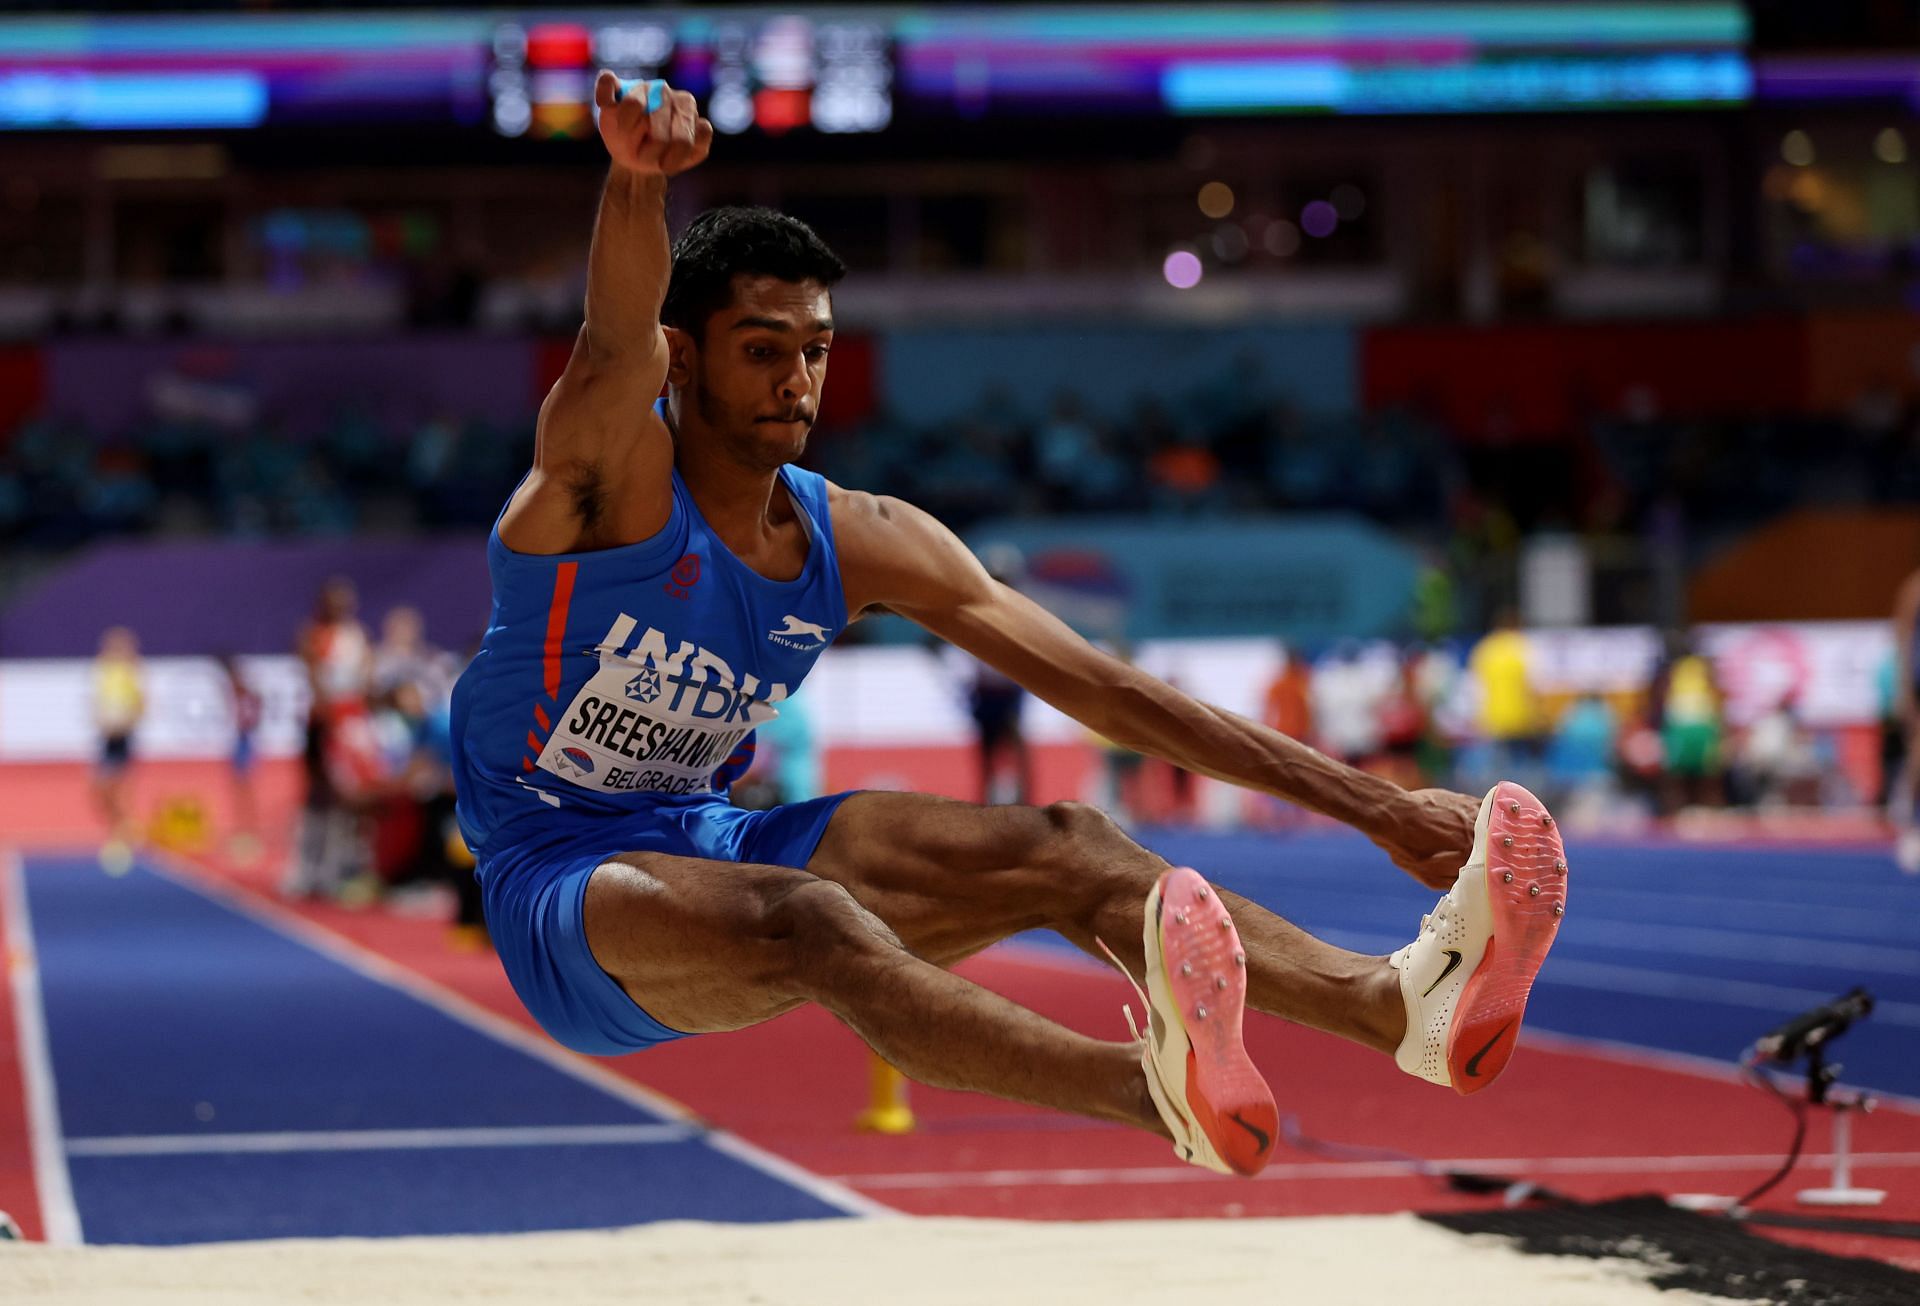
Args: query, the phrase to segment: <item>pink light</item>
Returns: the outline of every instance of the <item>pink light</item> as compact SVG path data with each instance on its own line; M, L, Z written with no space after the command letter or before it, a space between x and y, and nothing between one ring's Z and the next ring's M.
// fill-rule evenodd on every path
M1187 249L1177 249L1167 255L1163 263L1163 277L1172 288L1183 290L1193 288L1202 280L1203 270L1200 260L1196 254Z

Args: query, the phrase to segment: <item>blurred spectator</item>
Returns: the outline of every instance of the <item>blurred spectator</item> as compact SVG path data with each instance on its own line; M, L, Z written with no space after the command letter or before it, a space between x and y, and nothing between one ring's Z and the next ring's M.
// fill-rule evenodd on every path
M1151 454L1148 467L1153 489L1152 500L1156 509L1185 513L1198 513L1218 506L1221 500L1221 469L1219 461L1197 436L1185 434Z
M1733 760L1732 775L1736 798L1741 804L1766 807L1817 802L1820 796L1820 762L1813 741L1798 719L1792 694L1783 696L1747 728Z
M233 743L230 760L234 817L228 852L236 861L249 862L260 853L258 806L254 787L255 735L261 722L263 706L261 696L248 682L237 657L228 653L219 659L226 677L230 711L233 724Z
M760 765L755 767L771 781L773 805L803 802L822 795L820 750L806 699L796 696L783 701L776 716L756 729Z
M1333 756L1352 765L1363 765L1375 758L1382 747L1380 705L1390 687L1391 675L1381 676L1377 667L1369 665L1357 644L1347 643L1337 647L1315 667L1311 705L1319 748Z
M1516 613L1510 607L1500 612L1493 630L1473 647L1468 664L1479 691L1479 730L1491 747L1492 768L1503 775L1515 775L1533 762L1541 725L1531 679L1531 651L1526 635L1520 630Z
M1099 756L1099 766L1095 776L1095 792L1091 799L1093 805L1104 811L1123 827L1132 827L1142 810L1142 799L1139 789L1143 755L1103 737L1090 734ZM1123 640L1115 640L1109 648L1114 657L1130 665L1133 661L1132 647Z
M381 763L367 712L373 653L364 628L356 618L357 594L350 580L337 576L326 582L318 596L314 616L300 634L297 651L307 673L310 701L303 758L306 788L300 823L282 891L291 897L331 896L367 866L368 852L357 802L375 783Z
M93 670L95 723L100 737L100 752L94 779L94 791L108 834L99 856L102 868L113 874L123 874L132 868L134 833L128 801L128 784L135 734L146 710L143 674L136 635L126 627L112 627L103 633Z
M1725 800L1721 783L1723 730L1722 703L1710 662L1697 652L1687 651L1674 661L1667 674L1664 692L1660 698L1660 733L1665 769L1663 810L1670 814L1684 806L1718 806Z
M1597 694L1585 694L1576 699L1561 716L1551 735L1546 759L1549 774L1556 788L1566 793L1609 788L1614 777L1619 725L1616 715L1604 698Z
M1916 803L1920 801L1920 571L1915 571L1903 582L1896 595L1892 619L1895 662L1893 669L1893 714L1898 722L1902 747L1901 761L1889 786L1888 812L1897 836L1896 857L1903 871L1920 875L1920 826L1916 822Z
M1278 646L1280 665L1265 691L1262 720L1267 726L1291 738L1310 744L1315 740L1312 706L1312 670L1304 658L1283 644Z
M1397 673L1379 701L1378 710L1382 751L1381 772L1404 787L1419 788L1428 783L1422 757L1429 726L1427 704L1419 684L1420 654L1416 649L1404 653Z
M980 799L984 803L1027 803L1033 791L1032 756L1021 725L1026 693L1015 681L994 668L956 650L946 655L958 663L966 683L968 713L974 723ZM990 550L982 560L990 576L1001 584L1016 586L1023 564L1016 550L1005 547Z
M371 690L376 698L388 697L403 686L412 686L426 705L438 704L448 697L459 671L452 654L427 643L424 622L419 610L407 604L391 608L382 621L381 638L371 657Z

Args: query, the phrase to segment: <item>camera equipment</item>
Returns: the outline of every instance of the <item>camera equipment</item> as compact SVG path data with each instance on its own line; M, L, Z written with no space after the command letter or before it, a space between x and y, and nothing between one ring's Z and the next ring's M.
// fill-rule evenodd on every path
M1803 1204L1825 1206L1874 1206L1885 1198L1885 1190L1855 1187L1850 1179L1851 1113L1872 1111L1877 1103L1866 1094L1835 1091L1833 1086L1842 1068L1825 1060L1827 1044L1871 1012L1874 999L1862 988L1856 987L1843 996L1797 1016L1756 1041L1747 1058L1748 1072L1764 1087L1786 1100L1786 1095L1756 1067L1761 1060L1790 1065L1804 1056L1806 1060L1806 1103L1787 1103L1796 1113L1796 1134L1786 1162L1772 1177L1740 1199L1735 1207L1745 1208L1783 1179L1797 1161L1805 1135L1806 1111L1809 1106L1826 1106L1833 1112L1832 1181L1829 1186L1802 1190L1795 1196Z

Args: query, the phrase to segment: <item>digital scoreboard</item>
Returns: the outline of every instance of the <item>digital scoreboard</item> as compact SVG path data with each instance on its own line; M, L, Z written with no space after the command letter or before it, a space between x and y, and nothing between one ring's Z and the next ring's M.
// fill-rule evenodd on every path
M51 16L0 19L0 130L242 129L373 124L486 130L507 138L568 139L592 134L591 78L603 66L630 78L659 76L696 94L720 133L937 133L974 120L1548 112L1729 106L1747 102L1754 90L1747 18L1738 3L1368 3L1195 5L675 9Z
M628 78L661 78L694 94L719 133L737 134L756 129L773 135L805 127L828 133L878 132L893 122L892 52L887 23L870 19L779 14L680 20L629 16L605 21L550 19L499 22L490 34L489 91L492 127L503 136L578 137L592 132L592 81L602 67Z

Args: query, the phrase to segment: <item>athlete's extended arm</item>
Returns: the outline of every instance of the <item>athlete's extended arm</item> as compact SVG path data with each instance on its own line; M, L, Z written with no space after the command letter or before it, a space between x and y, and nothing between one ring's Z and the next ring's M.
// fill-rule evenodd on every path
M849 612L880 606L904 616L993 666L1050 704L1113 742L1187 769L1281 797L1342 821L1366 833L1411 875L1434 888L1449 887L1471 848L1478 801L1437 789L1411 791L1328 758L1310 747L1248 719L1204 703L1094 647L1033 601L991 578L962 542L931 516L896 499L846 493L834 522Z
M703 161L711 144L712 126L698 115L692 96L654 83L639 83L628 96L613 73L601 72L595 86L600 133L612 161L599 209L589 257L585 317L569 361L540 410L533 469L501 520L502 541L519 553L552 554L634 542L655 532L670 513L672 444L664 425L649 410L667 375L668 349L659 317L672 266L665 213L666 179Z

